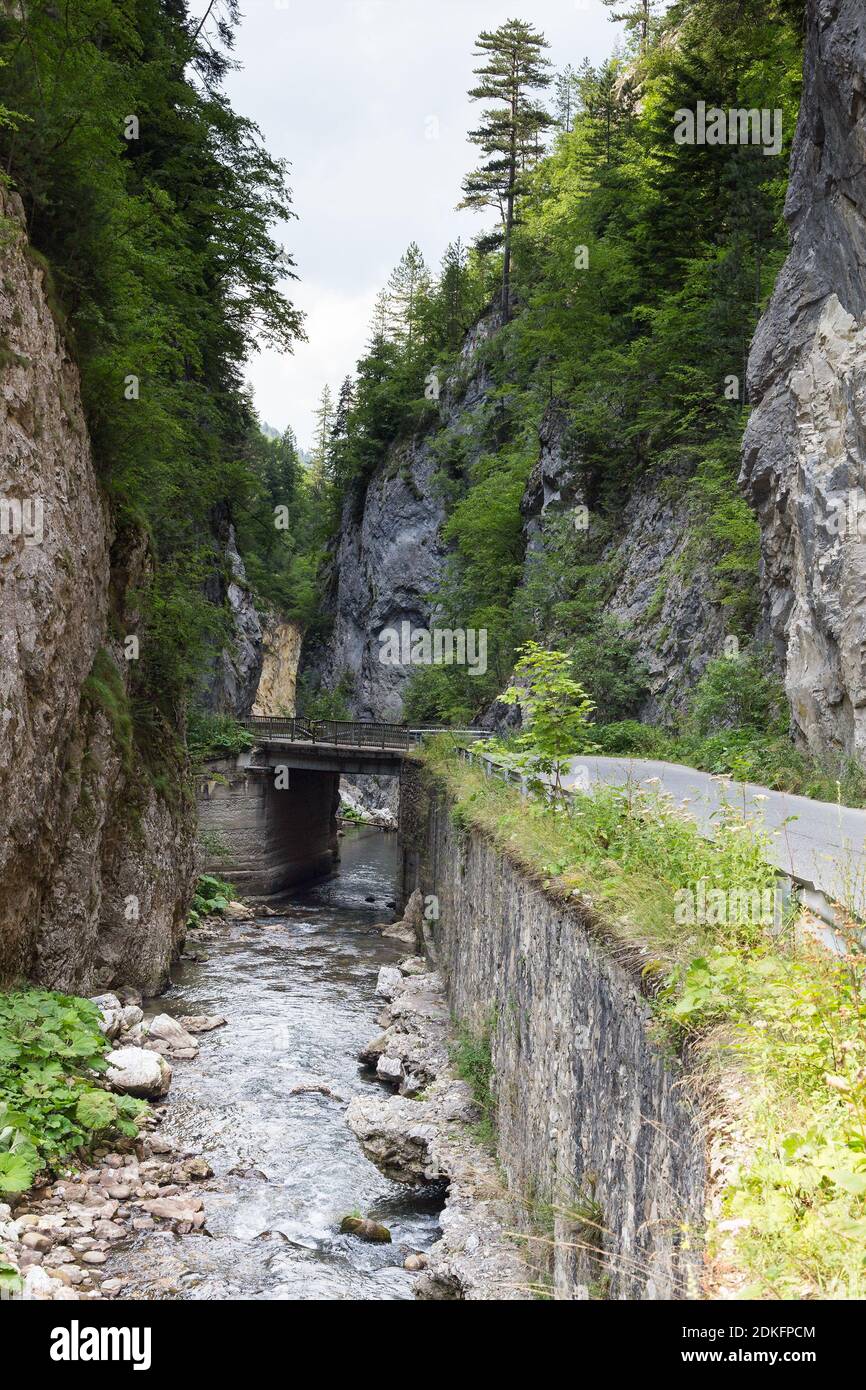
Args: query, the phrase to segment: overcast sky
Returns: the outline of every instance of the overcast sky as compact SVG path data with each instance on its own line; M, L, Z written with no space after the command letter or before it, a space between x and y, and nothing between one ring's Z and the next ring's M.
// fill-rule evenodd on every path
M292 356L264 350L251 362L249 374L261 419L279 429L291 424L304 448L312 441L314 408L326 381L336 390L363 350L375 297L408 243L415 239L434 269L450 239L471 240L481 224L476 214L455 211L462 179L477 157L465 134L478 117L479 104L469 102L475 36L513 17L528 19L546 34L554 66L578 65L587 54L596 63L609 54L623 33L599 0L372 0L242 0L244 16L235 51L242 68L228 77L228 91L236 110L258 122L269 151L290 161L296 220L279 233L296 260L300 280L291 286L291 297L307 314L308 344L298 344ZM192 0L191 10L203 14L206 0Z

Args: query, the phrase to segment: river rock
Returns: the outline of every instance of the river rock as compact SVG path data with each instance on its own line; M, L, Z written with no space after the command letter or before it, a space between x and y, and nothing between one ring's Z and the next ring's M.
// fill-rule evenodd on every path
M123 1007L118 997L114 994L108 993L92 997L89 1001L96 1005L101 1015L98 1025L102 1033L111 1040L117 1038L123 1030Z
M377 1065L379 1057L387 1050L388 1043L388 1039L387 1035L383 1033L362 1048L358 1054L358 1060L370 1066L374 1067Z
M110 1052L107 1057L108 1067L106 1078L116 1090L135 1096L150 1098L163 1096L168 1092L172 1077L172 1068L159 1054L139 1047L124 1047Z
M403 1076L403 1065L400 1058L383 1054L377 1059L376 1072L380 1079L399 1084Z
M183 1015L178 1020L179 1024L185 1029L188 1034L194 1034L208 1032L227 1025L227 1021L225 1017L217 1015Z
M319 1081L312 1080L297 1082L290 1090L290 1095L317 1094L342 1102L344 1098L327 1084Z
M417 1272L426 1269L429 1263L427 1255L421 1252L411 1252L404 1261L404 1269L411 1272Z
M393 924L384 926L381 930L382 936L391 939L393 939L407 946L415 947L416 941L414 930L410 927L407 927L401 920Z
M236 901L231 901L223 910L223 914L226 919L238 921L254 920L256 914L252 909L241 903Z
M42 1269L37 1266L30 1266L24 1276L22 1295L24 1300L46 1301L53 1300L61 1301L70 1297L75 1298L75 1294L59 1279L51 1277Z
M367 1218L362 1218L351 1216L346 1216L341 1220L340 1231L344 1234L351 1234L362 1240L372 1243L391 1243L392 1239L390 1230L382 1224Z
M402 982L403 977L397 967L387 966L381 966L378 976L376 987L376 994L390 1001Z
M398 968L403 976L414 976L426 974L429 968L428 964L423 956L411 956L401 959L398 963Z
M168 1051L171 1056L189 1059L197 1056L199 1048L193 1037L174 1019L165 1013L154 1018L149 1025L149 1037L156 1040L160 1051Z
M121 1010L121 1014L122 1030L124 1033L142 1023L144 1015L140 1006L131 1003L123 1006Z
M143 1202L142 1206L151 1216L166 1220L191 1221L196 1214L201 1212L203 1207L203 1199L189 1196L181 1197L163 1197Z

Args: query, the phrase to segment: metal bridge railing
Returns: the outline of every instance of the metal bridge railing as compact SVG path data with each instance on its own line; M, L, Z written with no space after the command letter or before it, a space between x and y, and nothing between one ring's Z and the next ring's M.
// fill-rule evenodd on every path
M419 744L424 737L444 732L452 732L463 738L472 739L484 736L484 730L447 730L440 728L409 728L391 723L367 721L342 721L326 719L311 719L301 716L250 716L239 722L250 732L265 741L322 744L331 746L395 750L406 750Z

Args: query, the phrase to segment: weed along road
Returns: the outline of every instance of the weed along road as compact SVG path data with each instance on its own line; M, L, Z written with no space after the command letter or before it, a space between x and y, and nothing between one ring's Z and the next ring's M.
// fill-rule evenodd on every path
M866 906L866 811L818 801L711 774L677 764L635 758L590 756L573 759L563 785L576 789L595 784L626 785L629 781L665 793L697 822L703 831L711 834L720 812L727 804L751 817L762 819L771 837L768 855L782 872L813 886L831 900L838 901L862 917Z

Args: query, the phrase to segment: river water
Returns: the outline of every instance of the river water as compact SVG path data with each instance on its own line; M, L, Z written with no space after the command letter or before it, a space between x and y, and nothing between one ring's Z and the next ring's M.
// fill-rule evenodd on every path
M200 948L190 941L187 948L208 959L177 966L170 991L151 1006L151 1013L224 1015L229 1026L198 1037L200 1057L174 1063L174 1079L159 1133L180 1147L203 1154L216 1172L204 1190L208 1235L149 1232L111 1258L111 1271L128 1280L123 1296L178 1299L411 1299L413 1277L401 1267L408 1252L427 1248L437 1237L441 1196L423 1197L385 1179L365 1157L345 1123L345 1100L378 1082L361 1072L356 1053L376 1032L381 1003L374 994L378 969L405 951L371 928L391 916L396 866L396 836L354 827L343 838L340 874L277 905L284 916L222 926ZM372 1245L338 1233L342 1216L358 1211L386 1223L392 1232L392 1245ZM291 1094L293 1086L323 1083L342 1099L316 1093Z

